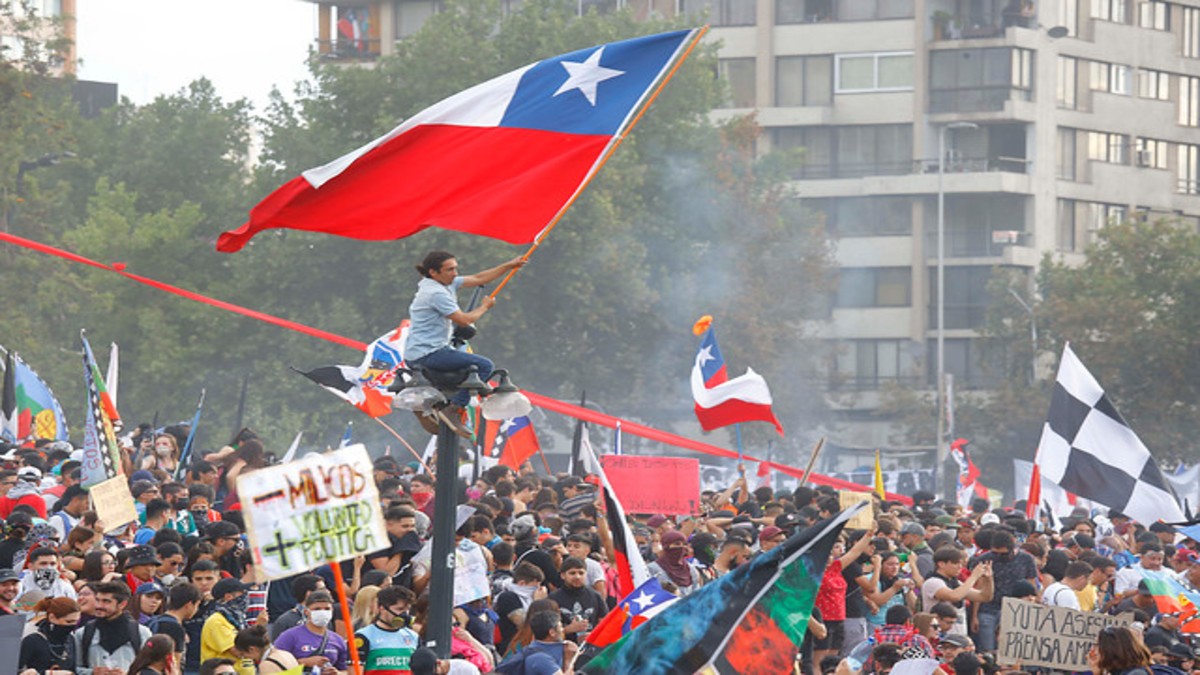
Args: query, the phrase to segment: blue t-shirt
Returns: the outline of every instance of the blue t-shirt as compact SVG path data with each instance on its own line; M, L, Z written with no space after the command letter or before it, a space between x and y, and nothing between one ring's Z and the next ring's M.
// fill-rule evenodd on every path
M460 310L456 295L463 282L464 277L457 277L448 287L431 278L424 278L419 282L417 292L409 308L410 330L405 347L405 360L412 362L448 345L453 327L450 315Z
M148 544L152 541L156 533L156 530L143 525L143 526L139 528L134 537L134 543L139 545Z

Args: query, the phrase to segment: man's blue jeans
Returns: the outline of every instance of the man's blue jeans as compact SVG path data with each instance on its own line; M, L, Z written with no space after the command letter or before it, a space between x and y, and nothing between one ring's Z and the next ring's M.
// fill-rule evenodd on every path
M409 364L437 371L453 371L467 368L471 365L477 365L479 378L486 382L492 373L494 368L493 362L487 358L480 355L457 350L451 347L447 346L414 361ZM470 392L461 389L451 398L451 402L464 408L468 405L470 398Z
M978 613L978 621L979 631L976 640L976 650L982 652L993 652L996 650L998 630L1000 621L1000 612L995 612L987 611L982 607Z

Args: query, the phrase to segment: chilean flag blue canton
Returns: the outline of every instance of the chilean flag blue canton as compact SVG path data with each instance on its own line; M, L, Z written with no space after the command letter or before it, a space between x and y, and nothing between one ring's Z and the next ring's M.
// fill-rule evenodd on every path
M250 211L250 220L239 229L220 234L216 249L229 253L242 249L257 232L275 228L307 230L366 240L401 239L431 226L491 237L515 244L531 244L545 228L556 220L597 170L674 65L700 36L697 29L641 37L585 49L548 59L505 74L446 99L414 115L387 134L323 166L308 170L273 192Z
M772 398L766 381L749 367L745 374L728 380L725 364L717 345L713 331L710 327L703 335L692 370L690 383L695 403L695 411L702 428L707 431L744 422L761 421L773 424L780 435L784 434L782 426L774 414L772 408Z

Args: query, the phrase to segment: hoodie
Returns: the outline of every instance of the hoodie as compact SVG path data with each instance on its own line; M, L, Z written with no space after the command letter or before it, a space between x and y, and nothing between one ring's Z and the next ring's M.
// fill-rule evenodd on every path
M34 508L39 518L46 519L47 515L45 502L42 497L40 489L36 483L20 480L12 486L7 494L0 498L0 518L8 519L16 505L25 504Z

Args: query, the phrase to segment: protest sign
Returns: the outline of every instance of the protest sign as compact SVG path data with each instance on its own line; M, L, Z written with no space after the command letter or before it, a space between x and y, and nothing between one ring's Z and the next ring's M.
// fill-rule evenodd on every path
M358 444L319 455L311 454L299 460L238 475L237 488L254 562L256 578L260 582L288 577L326 563L337 562L383 549L389 545L379 497L373 478L373 468L365 446Z
M1128 626L1132 621L1132 614L1126 613L1116 616L1044 605L1005 596L1002 606L997 659L1000 664L1019 664L1023 667L1040 666L1063 671L1089 671L1088 654L1101 630L1109 626Z
M698 459L623 455L608 455L601 458L601 465L612 487L627 513L678 515L691 515L699 512L699 463Z
M852 530L869 530L874 524L873 510L869 508L872 498L872 494L849 491L840 491L839 496L840 509L845 510L863 502L868 503L868 508L862 509L847 522L845 529Z
M111 532L139 519L126 477L120 473L116 477L105 480L90 487L89 493L99 520L103 523L106 531Z

